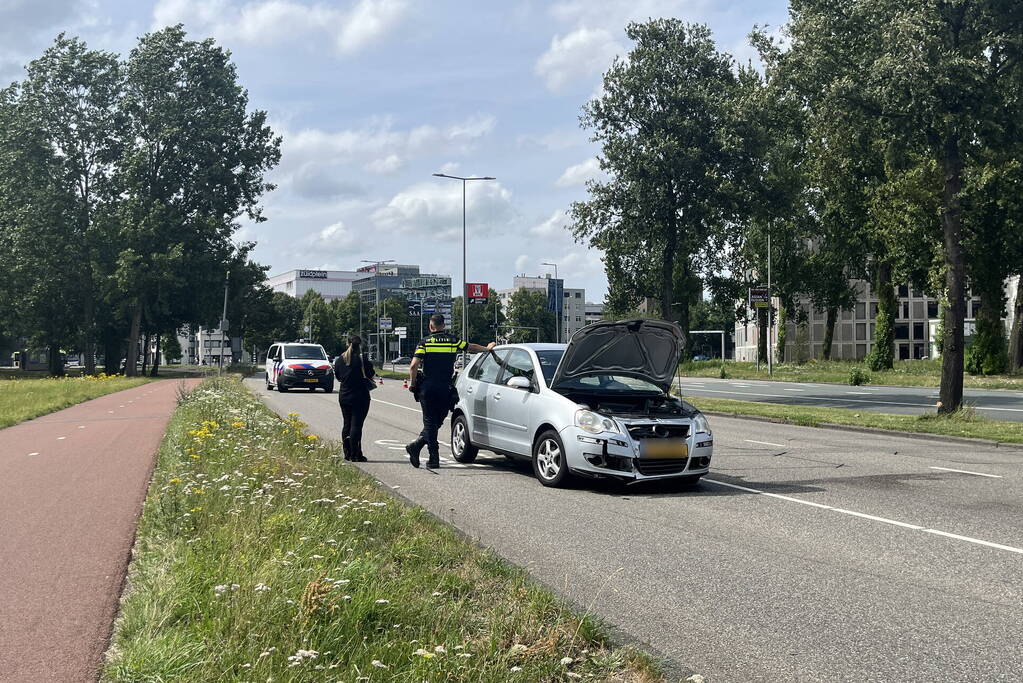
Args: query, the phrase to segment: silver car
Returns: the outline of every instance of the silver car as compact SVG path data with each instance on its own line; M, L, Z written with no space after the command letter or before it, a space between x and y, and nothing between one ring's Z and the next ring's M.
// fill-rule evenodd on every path
M499 346L490 353L479 354L456 379L459 398L451 419L451 451L458 462L473 462L481 449L532 461L535 475L544 486L563 486L575 475L615 478L629 482L679 477L694 485L709 470L714 442L708 421L698 410L670 394L682 347L681 331L672 323L654 320L602 321L579 330L567 344L520 344Z

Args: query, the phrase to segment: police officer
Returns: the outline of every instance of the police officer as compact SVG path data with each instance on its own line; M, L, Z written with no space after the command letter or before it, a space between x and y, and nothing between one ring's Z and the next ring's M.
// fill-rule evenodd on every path
M495 347L494 341L485 346L467 342L445 331L444 315L436 314L431 316L429 323L430 335L419 343L410 366L410 390L414 392L421 403L424 427L418 439L405 447L413 467L420 467L420 452L425 445L428 451L427 467L431 469L439 468L438 431L451 408L451 385L455 359L458 353L467 350L472 353L487 352ZM422 371L421 380L419 374L420 367Z

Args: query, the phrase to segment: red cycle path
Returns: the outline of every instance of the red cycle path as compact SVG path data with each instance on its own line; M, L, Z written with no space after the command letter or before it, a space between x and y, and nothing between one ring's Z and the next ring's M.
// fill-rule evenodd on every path
M158 449L183 381L163 380L101 397L0 431L0 681L95 681L111 632L139 516Z

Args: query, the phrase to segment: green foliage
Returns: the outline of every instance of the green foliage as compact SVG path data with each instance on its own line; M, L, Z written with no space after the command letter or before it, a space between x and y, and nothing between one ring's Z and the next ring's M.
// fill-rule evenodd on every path
M854 386L858 386L869 383L870 379L869 374L859 367L857 366L850 369L848 379L848 384Z
M986 316L981 316L976 321L975 332L966 353L965 368L970 374L979 375L1004 374L1008 368L1007 346L1003 326L999 318L993 320Z
M524 289L520 289L513 293L509 302L507 324L512 331L508 336L508 341L512 343L543 342L555 342L557 337L557 322L555 313L547 310L547 295L543 292ZM510 329L506 329L501 332L508 333ZM532 329L525 328L536 328L540 331Z
M809 325L805 320L797 325L796 336L796 363L801 365L806 363L810 358L811 352L809 338Z
M788 308L785 304L778 306L778 311L776 319L777 329L777 348L775 349L776 363L784 363L786 360L786 351L788 328Z
M160 336L160 349L164 356L168 362L176 362L182 359L182 349L178 337L176 333L170 333Z
M724 362L722 362L719 371L718 375L719 379L728 379L728 374Z
M894 360L894 320L896 313L897 302L894 290L886 274L890 273L885 263L878 267L879 274L876 287L878 298L878 309L875 322L875 334L873 346L866 359L866 363L870 370L875 372L892 368Z
M462 297L455 297L453 303L453 311L451 323L452 328L457 335L469 341L483 345L496 339L498 329L507 322L499 297L496 291L492 289L486 304L473 304L468 307L468 335L462 335L462 309L463 301ZM497 326L495 330L495 319Z

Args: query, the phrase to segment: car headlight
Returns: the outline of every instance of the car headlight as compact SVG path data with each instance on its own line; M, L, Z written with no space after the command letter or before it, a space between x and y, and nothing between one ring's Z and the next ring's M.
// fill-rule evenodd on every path
M693 419L693 425L695 433L702 433L711 434L709 422L705 416L701 413L697 412Z
M614 421L590 410L583 409L576 412L575 421L576 426L588 432L595 434L606 432L618 433L619 431Z
M283 374L290 375L294 375L295 373L294 369L290 368L291 367L287 367L283 369Z

